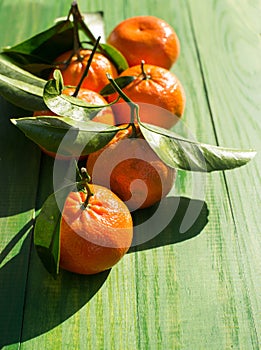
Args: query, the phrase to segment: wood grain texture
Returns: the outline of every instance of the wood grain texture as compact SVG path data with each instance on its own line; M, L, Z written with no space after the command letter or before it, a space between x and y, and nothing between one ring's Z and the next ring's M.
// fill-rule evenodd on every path
M23 309L28 271L30 244L30 233L32 229L35 215L35 203L36 199L38 182L40 153L36 146L25 139L21 133L13 127L9 120L10 116L15 115L23 115L24 111L18 109L12 106L0 98L1 109L0 148L0 191L1 195L0 208L0 308L0 327L1 331L0 340L0 349L6 342L19 342L21 332L23 315Z
M260 301L261 279L261 266L259 256L261 245L261 237L258 223L260 215L260 167L261 163L260 152L261 148L260 135L261 128L260 117L261 98L260 94L261 82L261 64L259 59L261 50L260 39L260 22L257 26L261 8L259 1L237 3L235 2L211 2L204 1L200 15L209 19L200 24L196 19L199 12L191 1L191 11L193 19L193 24L206 86L215 131L218 142L227 145L244 148L252 147L258 151L257 156L249 166L233 172L227 172L223 178L227 187L230 209L232 213L234 226L234 239L237 245L236 254L238 262L238 272L242 280L241 297L248 305L248 314L249 322L252 322L252 330L249 334L253 348L257 347L260 341L261 327L260 313L261 309ZM205 36L208 24L212 35ZM210 46L212 50L207 50Z
M1 324L0 345L8 349L163 349L256 349L260 348L261 272L259 255L261 242L259 226L260 208L260 156L245 167L230 172L201 175L180 171L176 183L158 220L163 222L172 208L178 213L161 233L145 244L132 248L122 261L110 271L94 276L78 276L63 271L56 281L45 271L31 243L32 221L47 195L52 191L52 159L40 155L40 151L10 125L7 115L0 129L1 159L1 192L0 245L1 249L0 288ZM172 70L180 79L186 91L187 103L183 121L177 128L203 142L228 146L260 149L260 93L260 46L258 12L260 5L258 1L207 1L180 0L163 2L158 0L118 1L116 7L106 0L90 1L78 1L81 11L104 11L106 34L120 21L130 16L148 14L163 18L175 28L181 43L181 56ZM0 3L0 23L6 23L6 31L0 30L1 46L16 43L51 25L54 18L67 15L71 1L15 1L11 3L5 0ZM136 230L139 236L155 228L151 223L146 230ZM8 113L24 113L8 105ZM5 102L0 100L1 113L6 113ZM180 232L186 225L191 227L187 233ZM5 20L7 12L16 22ZM206 227L206 210L210 211ZM200 222L193 222L198 213ZM141 212L137 221L146 215Z

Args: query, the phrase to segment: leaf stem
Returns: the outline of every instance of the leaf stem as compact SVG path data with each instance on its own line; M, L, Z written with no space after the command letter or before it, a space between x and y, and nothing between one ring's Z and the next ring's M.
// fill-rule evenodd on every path
M90 40L93 45L95 44L97 40L93 34L84 21L79 9L77 2L78 1L73 1L71 7L68 17L72 14L74 19L74 21L78 26L78 24L80 25L82 29ZM100 52L106 56L107 56L107 54L106 52L100 44L98 42L98 48Z
M130 123L133 125L137 118L138 122L140 120L139 115L139 108L138 104L134 103L122 90L112 77L111 78L110 74L107 74L107 77L115 91L116 91L125 102L127 102L130 108L131 112L131 118Z
M69 20L70 15L74 16L73 17L73 53L77 53L79 59L81 58L79 52L80 47L81 49L81 43L80 43L78 27L78 22L82 20L81 15L78 8L77 1L73 1L67 18Z

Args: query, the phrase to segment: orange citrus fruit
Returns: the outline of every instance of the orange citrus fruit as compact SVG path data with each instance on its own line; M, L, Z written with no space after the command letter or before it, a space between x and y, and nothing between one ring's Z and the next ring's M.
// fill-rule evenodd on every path
M89 154L86 165L87 170L91 177L93 183L108 187L124 201L130 210L134 210L151 206L159 201L169 193L174 183L176 175L176 170L166 165L157 155L152 149L143 137L137 125L132 125L119 131L113 139L103 148L93 153Z
M184 89L177 77L170 71L161 67L142 63L142 64L131 67L122 72L119 76L133 76L136 78L128 85L121 90L130 98L130 100L140 105L140 115L141 121L160 126L165 128L169 128L176 124L180 117L183 115L186 101ZM130 107L121 99L113 106L116 122L117 124L128 123L130 120ZM117 96L117 93L108 96L108 101L111 102L115 100Z
M133 66L139 64L141 60L145 60L149 64L160 66L169 69L178 58L180 50L180 45L178 37L175 31L168 23L161 19L154 16L136 16L124 20L115 27L109 35L107 39L107 43L113 46L121 52L128 62L129 66Z
M81 88L78 93L77 98L78 98L92 105L107 105L108 103L103 96L96 92L88 89L82 88ZM111 107L109 105L108 107L104 107L101 111L98 112L92 120L96 122L100 122L105 124L114 125L115 125L115 120L113 112ZM51 111L44 110L40 111L36 111L34 112L34 116L42 116L46 115L51 116L55 116L56 114ZM63 94L72 96L75 90L74 88L67 88L63 90Z
M70 192L66 200L64 205L60 227L60 265L63 269L80 274L95 274L109 269L117 263L125 254L128 250L131 244L133 235L133 224L131 215L125 204L113 193L108 189L101 186L93 185L89 185L90 190L94 194L89 197L88 204L85 205L87 195L84 191L76 192Z
M57 57L54 63L58 66L56 68L60 69L63 77L64 85L68 85L77 86L84 72L89 58L91 54L91 50L82 49L77 53L73 54L73 51L68 51L64 53ZM115 78L118 74L116 69L112 62L106 57L100 53L95 53L93 58L89 69L88 74L83 81L81 87L89 89L98 92L106 85L108 84L108 80L106 74L107 73Z

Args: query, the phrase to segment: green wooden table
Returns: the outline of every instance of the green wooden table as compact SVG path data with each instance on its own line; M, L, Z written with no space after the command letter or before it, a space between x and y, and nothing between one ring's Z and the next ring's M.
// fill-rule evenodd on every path
M46 156L16 128L8 121L11 117L24 116L24 112L0 98L1 117L0 138L0 348L9 349L186 349L190 350L215 349L238 349L245 350L261 348L261 269L260 256L261 246L260 223L260 157L261 143L260 139L261 65L260 25L261 5L259 0L142 0L136 1L78 0L82 12L103 11L106 34L120 21L127 17L148 14L163 18L175 28L181 43L181 56L172 70L180 79L186 91L187 103L183 122L197 140L207 143L239 148L253 148L260 152L250 163L239 169L202 175L180 171L175 188L167 200L174 206L179 202L179 217L155 239L129 252L119 264L110 271L94 276L78 276L63 271L55 281L44 269L32 244L32 235L35 218L43 202L52 189L52 159ZM67 15L71 1L35 0L1 0L0 5L0 46L13 45L51 26L55 18ZM193 224L193 210L200 213L197 221ZM188 204L191 211L186 218Z

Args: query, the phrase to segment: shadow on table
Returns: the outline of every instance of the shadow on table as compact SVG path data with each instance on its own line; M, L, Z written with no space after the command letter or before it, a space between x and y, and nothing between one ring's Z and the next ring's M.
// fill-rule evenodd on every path
M208 221L208 210L207 205L204 201L182 197L167 197L160 201L160 205L156 205L146 209L133 213L133 217L135 228L132 246L128 252L133 252L155 248L184 241L192 238L198 235L205 227Z
M4 345L15 344L31 339L52 329L67 319L78 311L96 294L108 277L110 270L96 275L84 276L71 273L65 271L61 271L56 280L48 274L42 265L34 248L30 254L30 266L28 271L29 253L31 244L31 235L28 235L25 239L19 253L4 265L0 270L0 350ZM17 244L15 238L4 251L6 254L10 250L12 243ZM0 262L6 257L2 254ZM22 235L21 231L18 235L20 239Z
M37 190L38 178L38 174L40 165L41 155L39 148L32 142L16 127L11 123L10 119L17 117L31 116L31 112L25 111L7 102L0 95L1 126L0 127L0 189L1 196L0 209L0 218L10 216L34 209Z
M31 242L31 236L33 221L30 221L7 245L0 255L0 263L6 259L9 253L20 239L24 239L20 252L3 266L0 270L0 290L1 294L0 303L0 349L5 345L19 343L31 339L52 329L80 310L100 289L109 275L110 270L96 275L84 276L61 271L56 280L46 272ZM133 244L129 252L137 251L154 248L183 241L194 237L200 233L207 223L208 210L205 202L181 197L172 197L162 200L161 205L138 211L133 214L135 229ZM144 242L142 244L140 236ZM161 229L160 233L156 232Z

